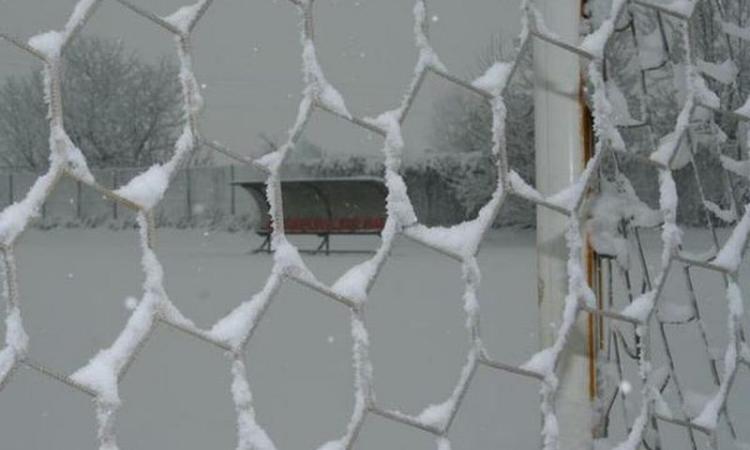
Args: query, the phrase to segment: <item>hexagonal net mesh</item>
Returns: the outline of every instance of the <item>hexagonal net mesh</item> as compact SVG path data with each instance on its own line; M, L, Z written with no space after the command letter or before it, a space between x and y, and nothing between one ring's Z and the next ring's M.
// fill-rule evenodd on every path
M315 54L313 0L291 0L300 13L304 86L297 116L282 147L256 160L240 156L199 134L200 90L192 71L190 39L193 31L213 0L203 0L163 18L125 0L115 1L173 35L178 50L185 123L170 160L152 167L115 191L101 186L89 171L85 158L65 132L61 94L61 53L103 0L80 0L64 28L33 37L27 43L1 32L0 37L42 62L50 125L50 166L23 198L0 213L0 248L7 327L5 346L0 355L0 388L5 386L21 364L95 399L100 449L116 449L115 419L120 403L119 384L155 327L163 323L214 346L228 354L233 380L231 387L237 416L237 449L275 449L273 442L257 421L242 354L282 283L292 281L327 296L350 311L355 376L353 413L342 437L321 446L328 450L353 448L367 416L374 415L435 435L440 449L450 449L448 433L479 365L540 382L543 449L559 448L557 395L559 364L578 316L588 313L600 322L598 397L594 433L600 437L614 434L608 423L619 401L627 426L617 449L672 448L661 436L660 425L679 426L692 447L719 447L722 426L727 430L726 444L741 447L740 430L730 414L732 388L743 366L750 366L750 352L743 329L743 304L737 274L750 231L750 212L736 202L731 177L750 177L746 162L721 154L727 146L717 118L742 122L750 120L750 106L735 105L738 94L734 66L702 60L694 49L696 10L709 17L721 28L708 37L731 59L739 42L750 40L750 30L733 21L732 9L722 0L677 0L653 3L645 0L611 0L590 23L592 31L579 43L564 42L545 26L543 17L530 1L523 0L523 25L515 62L498 62L474 82L451 75L429 43L426 0L417 0L414 9L414 34L419 54L413 78L399 106L374 118L360 118L348 111L344 99L327 80ZM143 295L118 338L72 375L62 375L29 358L29 339L24 330L14 252L16 244L62 176L73 178L137 213L145 279ZM273 225L274 266L259 292L206 330L198 327L170 301L162 282L163 270L153 246L156 232L152 215L175 173L200 145L264 171ZM365 310L368 295L399 234L405 236L461 263L469 350L458 381L448 398L415 415L382 408L375 399ZM280 169L314 113L326 113L382 137L388 216L375 256L351 268L330 287L319 281L284 234ZM477 293L481 277L476 257L482 241L509 194L567 216L568 288L555 342L520 365L496 361L483 346ZM493 155L498 175L494 193L475 218L453 227L428 227L419 222L399 172L404 144L400 129L426 76L431 73L484 98L492 106ZM579 180L555 195L543 196L511 169L506 150L504 93L536 38L582 58L596 147ZM666 331L667 326L695 326L701 334L716 390L691 414L687 388L682 382ZM684 251L677 221L678 191L672 172L691 164L714 247L707 254L697 255ZM692 280L695 269L717 272L725 280L727 313L726 346L717 353L711 345ZM666 73L682 82L679 108L669 133L660 137L658 122L665 119L652 99L650 78L656 73ZM640 113L632 117L610 67L623 62L621 48L635 48L639 75L636 87ZM724 189L723 207L707 198L696 161L699 148L709 146L720 163ZM658 173L659 207L655 212L639 202L626 176L628 164L652 168ZM593 292L583 264L585 219L610 288L606 298ZM625 400L623 366L632 358L640 376L641 398L635 412ZM668 273L682 269L689 295L685 306L664 302ZM639 229L661 228L661 257L656 265L647 263ZM622 262L623 246L640 250L634 267ZM737 223L726 239L719 239L716 222ZM623 309L616 306L615 297L629 302ZM742 157L745 141L736 148ZM658 353L653 341L662 343Z

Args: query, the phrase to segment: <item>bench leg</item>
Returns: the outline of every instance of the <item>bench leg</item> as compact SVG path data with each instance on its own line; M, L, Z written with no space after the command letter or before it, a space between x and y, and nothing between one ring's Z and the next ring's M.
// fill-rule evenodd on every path
M269 234L267 235L266 235L264 240L262 244L257 248L252 251L253 254L256 254L262 252L269 254L271 253L271 235Z
M319 245L313 253L313 254L317 254L322 251L324 250L326 255L330 255L330 234L324 234L326 235L321 235L321 239L322 239Z

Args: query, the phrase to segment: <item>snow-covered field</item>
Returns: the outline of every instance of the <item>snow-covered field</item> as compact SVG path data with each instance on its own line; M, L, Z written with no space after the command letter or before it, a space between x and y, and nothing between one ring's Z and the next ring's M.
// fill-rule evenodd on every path
M17 247L25 324L31 337L30 358L69 375L115 338L128 317L127 298L141 295L142 275L137 232L62 229L44 232L32 229ZM352 409L353 379L348 309L293 283L286 282L248 347L247 363L259 421L281 449L311 449L343 433ZM448 398L464 361L467 345L458 263L401 237L369 299L367 312L378 401L383 406L413 413ZM121 393L124 403L118 419L119 443L126 449L234 449L235 419L230 393L230 363L218 348L160 325L123 381ZM167 230L160 231L156 249L166 271L166 288L173 302L200 326L207 327L262 287L273 262L268 255L247 253L261 242L256 235ZM483 277L480 295L484 341L495 359L519 365L538 349L537 332L534 232L525 230L491 231L479 256ZM3 450L50 449L86 449L95 447L95 424L93 406L87 397L23 367L0 394L0 432ZM481 367L450 434L454 449L530 449L539 447L538 385L526 379ZM356 448L371 450L396 449L435 449L433 436L370 415ZM694 328L672 333L684 383L707 389L708 374ZM720 277L698 273L696 284L706 303L706 319L714 330L723 330L726 309ZM329 283L366 256L359 254L304 257L319 279ZM731 406L740 431L750 425L750 379L745 370L739 375ZM377 238L333 237L334 248L376 248ZM705 232L689 231L684 242L698 246L705 242ZM648 255L658 258L659 236L646 236ZM637 377L633 373L632 412L638 406ZM675 286L669 300L684 301L682 292ZM315 240L297 240L301 247L315 247Z
M25 319L31 339L30 356L63 373L72 373L100 349L110 344L127 319L126 298L140 296L142 279L137 233L102 230L58 230L46 232L30 231L17 248ZM353 382L348 309L289 281L284 286L251 342L247 354L249 374L256 401L258 419L281 449L311 449L344 432L352 408ZM371 297L368 309L378 399L383 405L418 414L428 404L442 401L450 394L465 358L467 348L459 264L411 242L401 239ZM125 378L121 393L124 403L117 425L122 449L229 449L235 446L235 418L230 393L230 366L222 351L161 325ZM272 261L268 255L246 253L261 242L256 235L161 230L156 248L166 270L166 287L174 303L201 326L208 326L259 289L268 275ZM533 234L529 232L502 232L491 235L481 259L485 270L483 288L484 328L490 350L507 361L522 363L537 347L535 314ZM0 431L4 449L82 449L95 447L95 422L91 402L81 394L23 368L0 395ZM491 442L508 442L508 448L533 448L538 441L537 385L533 382L481 368L454 428L455 448L491 448ZM370 416L362 433L360 449L404 449L435 448L432 436ZM309 265L323 281L331 282L366 255L306 256ZM377 238L333 238L334 248L376 248ZM312 247L317 243L302 240L300 246Z

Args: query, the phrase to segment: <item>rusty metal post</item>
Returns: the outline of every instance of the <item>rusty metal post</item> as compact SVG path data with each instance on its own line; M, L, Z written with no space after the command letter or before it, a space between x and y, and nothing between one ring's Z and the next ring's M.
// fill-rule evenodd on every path
M537 188L545 195L553 194L574 183L578 178L590 153L587 148L590 144L590 123L586 118L588 113L582 100L581 65L577 55L538 39L534 42L536 163ZM595 339L594 321L580 314L559 365L560 386L556 403L558 413L561 450L578 450L591 448L593 444L593 402L596 392L594 359L592 355ZM569 219L558 212L543 208L537 208L538 296L540 315L540 338L542 347L548 347L554 342L561 318L568 285L567 266L568 251L565 238ZM565 42L578 43L582 11L581 0L543 0L536 3L550 28ZM587 249L585 253L589 274L593 274L593 257Z

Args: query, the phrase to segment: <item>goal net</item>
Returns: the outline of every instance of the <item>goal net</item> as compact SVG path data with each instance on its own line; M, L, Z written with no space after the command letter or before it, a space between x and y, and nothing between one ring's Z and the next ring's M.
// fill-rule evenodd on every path
M749 109L737 78L747 69L750 29L744 27L750 13L741 0L591 0L582 10L583 37L568 40L546 24L544 9L531 0L522 0L522 29L513 61L498 61L476 80L464 80L445 67L429 39L427 0L415 0L413 33L418 57L401 102L376 117L359 117L326 77L315 47L316 10L314 0L291 0L299 15L303 87L297 113L282 146L254 160L227 148L200 133L201 88L193 71L191 39L208 8L222 8L221 2L202 0L163 18L127 0L107 0L143 17L175 39L185 119L171 158L144 171L114 190L94 178L81 151L66 133L61 82L64 76L61 54L104 0L79 0L62 29L37 35L26 41L0 31L0 38L42 63L50 132L49 171L39 176L23 198L0 212L0 270L6 309L6 342L0 354L0 389L8 386L25 366L94 400L98 445L103 450L117 449L117 415L123 400L121 384L157 326L171 327L227 355L236 420L237 449L275 450L274 437L263 429L263 410L256 410L246 366L246 349L283 283L295 283L328 298L350 315L354 380L351 417L320 450L355 449L363 426L374 416L433 436L439 449L450 449L451 428L480 367L539 384L538 406L542 415L541 448L573 448L566 436L578 436L588 448L729 448L747 449L747 399L734 394L750 365L739 273L750 230L750 213L745 207L748 170L747 152ZM63 177L81 183L137 214L144 290L119 336L75 372L65 375L30 357L34 342L24 330L22 292L15 256L21 238ZM207 148L264 173L272 223L273 265L263 286L253 286L257 294L205 329L184 315L165 289L153 215L175 175L199 148ZM416 415L385 407L377 398L365 305L400 235L436 251L434 256L459 263L468 350L453 389ZM285 234L281 171L314 114L328 115L382 138L387 219L374 255L351 267L332 284L323 283ZM510 195L558 216L564 225L564 290L549 344L525 361L507 361L487 349L480 324L480 246ZM492 110L492 157L497 174L491 197L472 219L451 227L424 226L416 214L401 173L405 143L401 130L427 77L435 76L482 98ZM539 44L554 47L580 64L582 94L591 122L591 148L574 182L558 192L541 192L516 173L506 147L506 91ZM560 393L571 383L585 385L588 416L569 421L568 398ZM562 376L570 354L584 349L591 369L584 380ZM677 219L685 207L700 209L706 228L683 230ZM649 205L638 197L648 183L658 190L658 204ZM699 205L683 205L681 191L695 189ZM699 346L685 350L684 333L697 333ZM572 336L582 322L588 339L583 346ZM706 234L711 248L696 248L691 239ZM513 315L513 304L499 292L497 296ZM555 81L555 69L536 76ZM718 324L705 319L721 314ZM708 302L709 295L724 298Z

